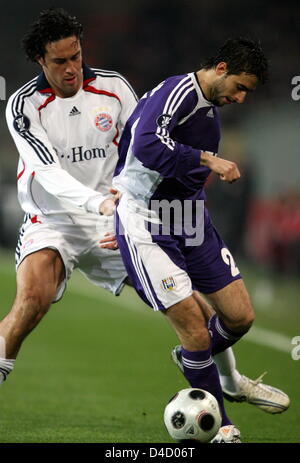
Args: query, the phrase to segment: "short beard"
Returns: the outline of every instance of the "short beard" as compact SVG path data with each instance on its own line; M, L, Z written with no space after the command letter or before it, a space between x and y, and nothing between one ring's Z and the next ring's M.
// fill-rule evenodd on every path
M221 103L220 100L220 93L221 95L220 87L222 87L222 81L221 81L217 83L219 84L215 84L215 86L211 88L211 91L209 101L214 104L212 105L218 106L220 107L224 105L224 103Z
M216 106L220 107L224 105L224 104L220 102L217 98L214 98L210 99L211 103L215 106Z

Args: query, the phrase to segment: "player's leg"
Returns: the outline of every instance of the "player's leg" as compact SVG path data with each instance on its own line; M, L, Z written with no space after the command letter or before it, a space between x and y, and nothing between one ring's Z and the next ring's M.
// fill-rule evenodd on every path
M250 327L254 318L254 314L249 295L245 286L242 280L237 280L227 286L219 291L208 295L217 313L209 320L209 329L212 335L212 351L215 355L223 351L224 346L228 347L236 342ZM263 375L254 381L239 373L235 367L235 359L232 352L227 352L227 364L224 369L224 364L219 367L221 384L224 394L229 400L240 401L245 401L257 406L262 410L273 414L285 411L289 405L289 398L283 391L261 383Z
M217 313L209 319L208 325L212 338L212 353L215 355L236 343L250 328L254 320L254 312L249 295L241 278L230 283L223 288L213 293L207 295Z
M236 362L234 353L231 347L228 347L227 349L213 356L213 359L217 366L219 372L221 384L225 389L234 392L238 392L239 390L238 383L241 377L241 375L236 368ZM194 291L193 295L198 304L200 309L205 317L206 323L215 315L215 312L210 304L200 295L198 291ZM183 371L181 360L181 346L176 346L172 352L172 358L179 368Z
M215 228L213 227L207 213L205 225L205 238L201 246L189 248L186 257L189 267L189 271L194 287L207 296L216 293L226 300L226 304L229 308L230 317L224 311L214 315L209 322L210 330L214 335L212 339L212 352L221 374L220 378L225 397L237 400L245 400L270 413L276 413L287 409L289 402L288 397L281 391L270 386L261 384L261 378L253 381L238 372L235 367L235 358L230 347L249 329L254 317L253 310L249 296L243 283L238 269L231 254ZM180 347L176 347L172 354L175 363L180 367ZM206 320L209 316L210 309L205 303ZM224 292L218 293L221 288L227 288ZM218 304L217 296L212 304ZM235 290L238 286L239 290L237 297ZM236 304L230 309L232 300Z
M200 245L185 247L183 251L188 268L188 270L194 289L206 295L216 312L213 316L210 316L210 307L202 301L201 302L197 292L195 295L201 309L206 315L208 322L208 328L212 338L212 356L225 350L239 340L249 329L254 319L254 313L249 296L241 278L240 272L235 263L231 254L225 244L212 224L208 213L205 214L204 239Z
M236 361L234 353L231 347L229 347L221 352L217 354L213 355L213 359L217 366L219 372L222 389L236 393L240 391L239 383L241 379L241 375L236 367ZM215 315L215 311L214 311L212 306L200 295L198 291L194 291L193 295L197 302L204 315L207 322ZM178 359L180 363L180 347L181 346L176 347L172 354L174 361L178 364Z
M159 245L153 241L153 237L145 227L145 217L132 212L132 208L128 207L123 195L118 206L117 223L117 231L118 243L127 272L136 290L142 299L149 305L165 314L178 336L183 345L182 354L184 374L191 386L206 389L214 395L219 403L224 424L231 424L224 409L223 397L217 369L211 357L211 342L206 321L194 297L190 278L184 268L185 264L184 257L178 248L176 240L169 236L163 236Z
M181 359L184 375L191 386L207 390L215 396L219 404L222 415L222 426L230 425L231 423L225 411L222 391L216 366L213 361L211 355L211 341L205 318L200 310L198 305L193 296L187 298L170 307L164 312L167 318L173 327L182 345L181 352Z
M210 219L209 214L205 211L204 239L201 245L191 246L185 249L185 256L191 278L193 285L198 291L207 296L211 295L211 300L213 308L220 304L218 298L222 301L226 309L218 313L212 312L211 306L195 291L194 296L205 316L207 321L209 330L212 337L212 356L225 350L235 343L241 336L247 332L252 323L254 318L254 314L248 293L245 288L239 271L230 252L214 227Z
M62 259L57 251L50 249L43 249L26 256L18 268L17 275L17 288L15 300L10 311L0 323L0 383L5 379L7 375L12 369L17 355L24 339L32 331L47 312L52 302L55 298L58 286L64 278L65 274L65 268Z
M213 293L207 294L208 299L210 300L215 311L222 319L228 328L230 330L234 332L246 332L250 329L255 317L249 294L242 279L238 279L229 283L228 285Z
M240 373L236 366L236 359L232 348L228 347L227 349L213 356L213 360L217 366L224 396L230 401L243 402L247 402L266 412L273 414L284 412L288 407L290 402L288 396L282 391L266 384L262 384L262 375L254 381ZM207 321L216 314L210 304L195 290L193 294ZM172 352L172 358L181 371L183 371L181 356L181 346L176 346Z

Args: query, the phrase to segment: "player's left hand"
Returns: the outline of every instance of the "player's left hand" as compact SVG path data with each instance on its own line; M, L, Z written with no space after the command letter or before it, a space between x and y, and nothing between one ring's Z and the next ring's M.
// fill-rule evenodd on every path
M208 167L214 172L218 174L220 179L227 182L232 183L240 178L241 176L239 169L236 163L213 155L206 151L202 151L200 160L200 164Z
M99 241L99 247L107 249L115 250L118 249L118 245L115 234L112 233L112 232L108 232L104 235L105 237Z

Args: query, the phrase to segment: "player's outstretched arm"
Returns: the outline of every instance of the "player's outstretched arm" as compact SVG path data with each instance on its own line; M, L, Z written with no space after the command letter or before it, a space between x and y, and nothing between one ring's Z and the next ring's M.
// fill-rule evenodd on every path
M110 192L112 196L103 201L104 202L100 205L99 212L103 215L110 216L113 214L116 207L116 204L119 199L121 195L119 191L113 188L110 188ZM117 240L114 232L107 232L103 238L99 242L99 247L114 250L118 248Z
M24 166L26 166L27 171L34 172L34 180L38 182L47 192L54 196L57 200L67 202L71 205L89 212L98 213L101 205L105 200L107 196L90 188L79 181L67 171L61 167L59 159L55 150L52 145L44 128L41 123L38 112L31 102L26 100L22 112L18 112L15 108L14 102L20 91L18 91L9 98L6 110L7 125L18 150Z

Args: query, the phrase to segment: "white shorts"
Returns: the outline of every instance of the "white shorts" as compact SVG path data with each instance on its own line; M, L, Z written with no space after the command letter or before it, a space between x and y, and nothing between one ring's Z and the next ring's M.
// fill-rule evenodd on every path
M119 250L104 249L99 247L99 241L108 232L114 233L113 217L107 217L94 214L75 215L37 216L25 214L24 222L20 229L19 238L16 249L16 265L17 269L26 256L42 249L48 248L57 250L62 258L65 268L65 278L59 287L53 302L58 301L63 295L67 282L75 268L79 269L91 282L108 290L115 295L119 294L123 287L127 274Z
M136 291L145 302L156 310L164 310L192 295L193 292L191 280L187 272L173 261L166 252L158 244L153 241L151 234L147 229L146 223L152 212L136 203L127 195L123 194L118 205L116 218L117 222L117 234L119 246L130 279Z

